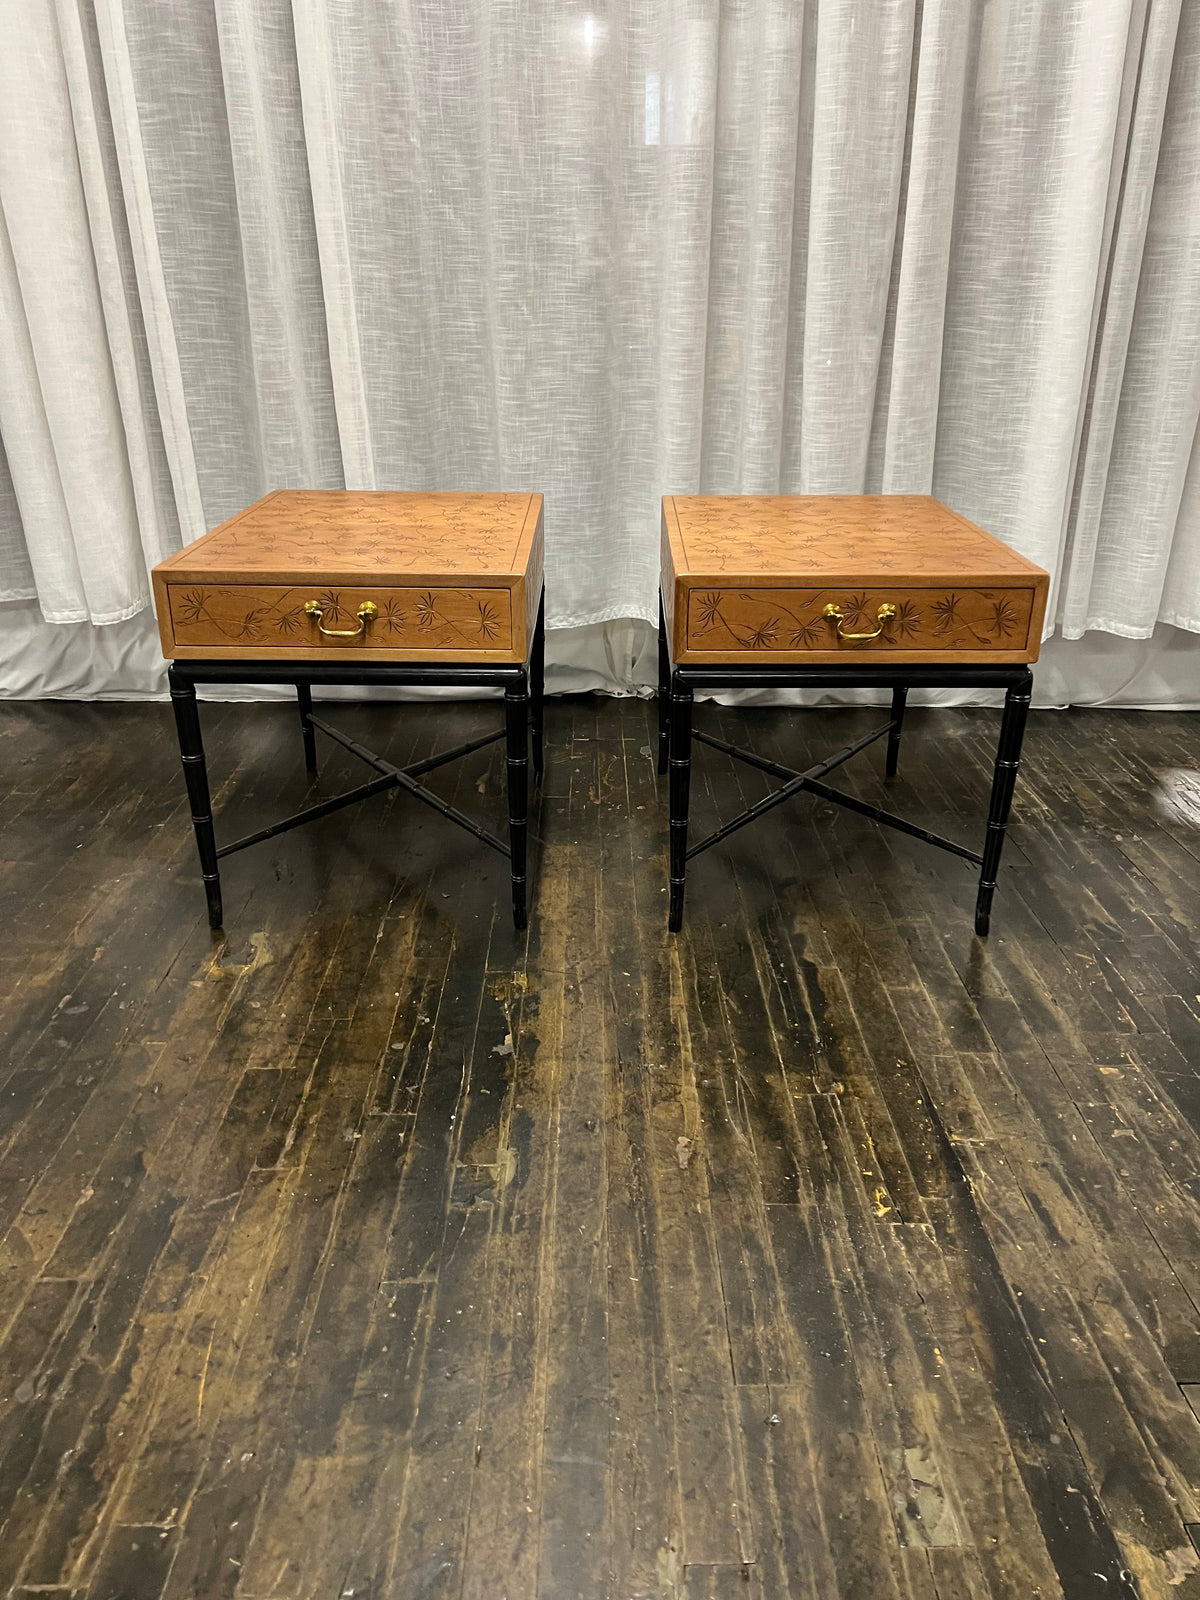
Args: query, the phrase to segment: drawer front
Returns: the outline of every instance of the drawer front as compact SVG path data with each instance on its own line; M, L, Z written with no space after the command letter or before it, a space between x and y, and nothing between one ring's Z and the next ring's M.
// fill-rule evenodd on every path
M491 656L513 649L511 595L508 588L468 589L320 586L178 584L169 587L170 622L176 644L189 648L283 650L287 652L359 649L421 652L438 651L461 656L484 650ZM369 603L376 608L375 616L361 616L358 609ZM319 616L305 610L312 603L319 609Z
M791 587L742 589L712 587L694 588L688 592L687 652L731 656L740 652L770 654L909 652L926 655L939 652L1022 654L1027 650L1035 590L1024 587L917 589L869 587L819 589ZM824 615L830 605L840 611L840 618ZM880 619L879 610L890 605L895 612Z

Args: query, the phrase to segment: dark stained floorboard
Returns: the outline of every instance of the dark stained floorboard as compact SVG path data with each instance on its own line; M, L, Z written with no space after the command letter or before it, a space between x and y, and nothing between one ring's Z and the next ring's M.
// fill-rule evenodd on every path
M1200 1596L1200 832L1170 797L1171 774L1200 772L1200 719L1183 715L1035 713L989 942L974 940L967 865L803 797L692 862L684 935L665 934L665 819L652 704L585 698L549 703L546 785L533 814L534 910L528 935L511 930L504 863L402 795L390 794L225 861L226 937L207 931L167 707L9 705L0 717L0 1596L64 1595L79 1600L416 1600L962 1600ZM898 779L886 785L877 750L838 772L839 786L968 843L979 837L990 777L994 713L910 710ZM310 784L294 709L240 704L203 710L223 840L360 780L339 749ZM699 725L797 767L858 737L880 713L701 707ZM398 762L477 735L500 710L483 703L334 708L350 731ZM696 750L694 839L768 790L763 774ZM503 814L503 756L496 746L432 776L438 792L495 826Z

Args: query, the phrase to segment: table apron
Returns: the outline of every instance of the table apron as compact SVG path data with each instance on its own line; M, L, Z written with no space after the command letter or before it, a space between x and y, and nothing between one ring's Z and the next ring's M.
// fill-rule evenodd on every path
M1011 664L913 665L846 666L818 665L763 666L674 664L671 669L678 679L692 689L870 687L891 688L1010 688L1024 683L1031 672L1027 662L1015 662Z
M176 659L171 665L174 673L193 683L290 684L369 686L509 687L522 681L529 669L526 663L495 664L434 662L426 663L331 662L325 660L269 661L233 661Z

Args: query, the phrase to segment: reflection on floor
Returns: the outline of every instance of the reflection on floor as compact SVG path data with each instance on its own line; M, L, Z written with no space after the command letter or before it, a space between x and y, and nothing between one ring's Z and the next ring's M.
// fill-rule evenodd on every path
M167 708L38 704L0 710L2 1130L0 1165L0 1593L70 1592L93 1599L416 1596L860 1600L1200 1595L1200 1421L1200 1031L1200 832L1188 801L1200 770L1200 722L1185 716L1035 713L989 942L972 939L973 871L964 863L808 799L781 808L692 864L684 934L666 936L665 805L651 759L653 707L636 701L552 701L530 934L512 933L504 862L395 792L227 861L227 940L209 940ZM889 806L970 844L982 829L994 717L985 711L911 711ZM268 822L306 796L298 725L287 707L206 708L213 790L225 839ZM799 767L870 727L875 712L724 711L706 706L701 724ZM331 710L364 741L398 760L483 732L500 708L479 704ZM769 779L698 750L694 824L698 832L765 790ZM440 792L494 824L504 812L496 748L437 775ZM878 746L838 780L877 803L884 795ZM334 749L317 794L362 780Z

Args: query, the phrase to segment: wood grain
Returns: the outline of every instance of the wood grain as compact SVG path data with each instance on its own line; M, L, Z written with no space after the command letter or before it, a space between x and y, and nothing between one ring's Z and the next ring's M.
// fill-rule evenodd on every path
M1111 713L1033 714L995 933L985 948L966 931L970 869L845 813L800 800L695 862L687 930L664 934L665 827L644 702L551 701L538 915L526 937L510 930L506 875L397 793L235 857L226 867L231 933L214 944L204 923L167 707L44 705L0 708L3 950L0 1174L0 1594L118 1600L327 1600L328 1595L819 1600L1197 1600L1200 1511L1200 834L1165 804L1162 774L1200 766L1195 718ZM988 790L994 712L912 709L894 783L871 756L842 770L850 790L954 835ZM310 790L294 710L206 704L210 769L230 831L358 780L338 752ZM885 713L707 708L697 713L716 733L798 766L857 737ZM339 706L347 730L400 763L486 731L487 707ZM693 810L701 829L763 794L768 780L705 750L696 757ZM442 794L465 810L501 792L503 756L492 748L438 774Z
M333 570L363 577L385 571L419 585L433 575L459 578L513 575L525 571L541 515L541 495L292 490L272 492L160 564L168 575L219 583L242 578L276 582L281 572L315 577Z
M890 585L847 589L820 588L690 589L687 593L687 647L689 654L788 653L823 652L852 643L840 636L836 619L823 616L825 606L836 606L841 615L842 632L878 632L878 637L853 642L856 652L869 657L900 648L924 658L932 654L1004 650L1010 643L1015 651L1027 647L1034 595L1031 589L908 588ZM891 605L895 615L880 619L880 609Z
M304 659L338 649L371 661L433 661L446 658L500 662L527 660L542 587L543 547L542 496L526 494L439 494L277 490L157 566L152 576L163 652L169 658ZM349 638L333 638L319 629L356 630L358 607L366 600L378 607L378 615ZM307 616L303 607L312 600L322 607L321 619Z
M332 649L362 653L364 649L461 655L484 650L510 655L513 649L509 591L505 589L397 589L371 585L357 588L312 585L300 588L244 584L239 586L179 585L169 588L170 623L177 644L206 649L247 646L256 649L273 646L319 654ZM378 616L360 619L359 609L365 602L377 606ZM306 602L320 606L321 617L305 613Z
M674 661L745 663L748 655L783 662L833 663L851 653L881 665L916 659L929 663L1031 661L1038 655L1049 579L1047 573L931 496L835 495L827 496L665 496L662 513L662 595ZM830 603L842 612L841 630L821 613ZM877 630L878 638L850 640L843 635ZM896 608L893 618L880 618L882 604Z

